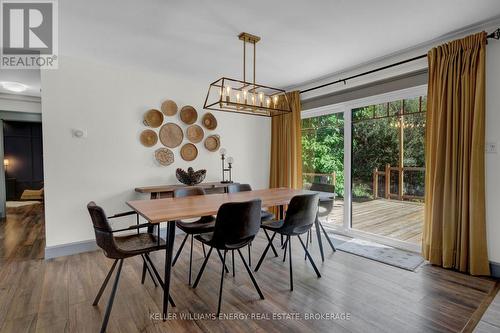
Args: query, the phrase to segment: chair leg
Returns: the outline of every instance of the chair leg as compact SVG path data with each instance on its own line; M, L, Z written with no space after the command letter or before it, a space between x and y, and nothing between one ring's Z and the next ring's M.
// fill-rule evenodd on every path
M333 243L328 235L326 231L320 221L319 223L320 227L322 230L327 240L333 251L334 252L336 252L336 249Z
M145 256L153 271L161 287L164 288L164 283L156 268L148 254L145 254ZM176 307L176 305L173 300L171 296L169 296L169 304L170 302L171 306Z
M274 245L271 241L271 248L276 258L277 256L278 258L278 254L275 247L274 246ZM266 229L263 229L265 234L268 241L270 241L271 238L270 237Z
M318 278L322 277L314 262L306 247L303 242L299 235L298 236L298 237L302 246L304 249L308 258L316 273Z
M145 277L144 270L144 266L145 268L149 274L156 288L158 286L156 281L148 265L147 264L146 259L144 255L141 255L141 256L143 260L143 273ZM143 284L144 282L144 276L143 278Z
M186 234L186 235L183 240L174 258L172 263L172 267L174 266L183 248L186 241L189 236L189 234Z
M218 307L216 316L218 317L220 313L222 297L223 286L225 267L226 269L225 263L227 250L224 250L224 252L222 262L222 267L221 278L219 294Z
M265 249L259 260L259 261L254 271L255 272L257 272L265 257L268 251L271 246L273 240L276 235L276 233L274 233L272 237L269 239L268 244Z
M264 296L261 291L251 271L249 267L245 261L243 256L240 250L239 249L237 250L246 269L251 279L253 284L259 295L261 299L264 299Z
M144 284L146 275L146 266L145 262L143 262L142 273L141 280L141 284ZM144 261L144 258L143 259Z
M288 243L288 238L289 237L285 238L284 243L283 243L281 248L283 249L287 249L286 248L288 244L287 241Z
M106 309L100 332L103 333L106 331L107 326L112 308L114 300L118 285L123 263L123 259L120 259L120 261L111 293L109 299Z
M102 294L103 293L112 274L119 259L116 259L114 262L100 288L94 300L93 305L94 306L98 305L98 303Z
M193 287L194 288L196 288L200 280L206 265L209 258L212 252L213 248L211 246L206 257L201 267L194 284Z
M235 267L234 254L234 250L230 251L232 252L232 272L234 278L235 276Z
M200 243L202 244L203 253L204 257L206 257L206 253L204 243Z
M287 237L289 252L289 259L290 277L290 290L293 291L293 276L292 261L292 257L291 240L291 236L289 236Z
M248 263L249 267L251 267L251 243L249 243L248 246L248 258L249 262Z
M284 262L286 261L287 249L288 248L287 245L288 239L286 239L283 246L284 250L283 261Z
M308 248L310 236L310 233L311 229L310 228L307 232L306 237L306 241L305 246L307 250ZM304 256L304 260L307 260L307 253L305 253Z
M223 261L223 257L219 249L216 249L217 252L221 261ZM226 265L225 264L224 262L224 268L226 273L229 273L229 271Z
M192 261L193 251L193 247L194 235L191 235L190 251L189 266L189 273L188 284L191 285Z

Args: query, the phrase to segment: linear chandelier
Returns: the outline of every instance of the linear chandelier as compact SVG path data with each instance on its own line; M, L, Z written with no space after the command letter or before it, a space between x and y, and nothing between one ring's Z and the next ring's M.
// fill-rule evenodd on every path
M256 43L260 41L260 37L243 32L237 37L243 41L243 80L240 80L223 77L210 84L204 105L204 109L271 117L292 112L285 90L274 88L256 83L255 77L256 67ZM249 83L246 79L246 43L253 44L253 81Z

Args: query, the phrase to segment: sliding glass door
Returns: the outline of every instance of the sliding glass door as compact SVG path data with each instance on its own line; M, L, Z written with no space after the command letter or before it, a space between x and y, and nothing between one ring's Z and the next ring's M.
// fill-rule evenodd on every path
M425 85L401 91L362 99L303 112L302 129L303 164L303 178L304 188L332 193L335 198L334 208L323 219L324 226L332 228L347 236L368 238L392 245L400 245L415 250L420 246L423 221L425 162L424 158L426 105Z
M352 181L352 229L409 243L420 244L422 235L425 167L424 162L425 116L425 97L403 99L352 109L352 138L351 149L352 163L351 167Z

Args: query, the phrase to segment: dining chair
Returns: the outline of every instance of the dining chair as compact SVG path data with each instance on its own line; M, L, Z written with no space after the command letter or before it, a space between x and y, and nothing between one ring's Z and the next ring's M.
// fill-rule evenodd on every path
M210 247L207 255L201 267L194 284L193 288L197 287L213 249L219 250L223 250L223 261L218 301L217 316L220 314L223 286L225 263L227 251L237 251L251 279L253 284L261 299L265 299L253 275L240 250L243 247L247 246L255 237L259 230L261 223L261 217L260 213L261 207L261 200L257 199L245 202L232 202L223 204L218 211L215 224L214 231L196 236L197 239Z
M103 209L91 201L87 206L93 225L97 244L103 251L105 256L114 260L113 264L110 269L93 302L93 306L97 306L100 299L106 287L117 264L118 268L109 298L102 324L100 332L105 332L109 318L111 312L121 273L124 259L140 255L147 270L156 286L157 285L150 268L153 270L158 281L163 288L164 284L160 276L149 255L149 253L165 248L165 241L152 233L141 233L139 229L151 227L149 223L138 224L119 229L112 229L108 219L119 218L136 214L135 212L126 212L107 217ZM115 236L114 233L137 230L137 233L120 236ZM169 298L170 305L175 306L173 300Z
M311 191L326 192L333 194L331 198L321 198L319 202L317 224L320 230L317 230L317 237L321 237L321 231L322 231L333 252L336 252L336 249L333 243L321 222L320 217L328 217L332 211L334 207L335 201L335 185L317 183L313 183L310 189ZM307 237L312 243L312 232L311 229L308 233ZM320 247L322 260L324 261L324 256L321 242L319 245ZM306 248L308 243L306 242Z
M236 193L241 192L252 191L252 188L250 184L230 184L227 188L227 193ZM261 222L272 220L275 218L274 214L266 210L261 210ZM248 263L250 267L252 266L251 257L251 242L248 245ZM272 246L272 250L276 257L278 256L277 252L273 244ZM232 253L233 269L233 277L234 275L234 253ZM264 230L267 238L269 241L270 237L266 230Z
M259 261L254 272L258 271L269 249L276 234L282 235L286 237L283 247L286 257L286 250L288 245L288 250L290 274L290 289L293 290L292 250L291 245L293 236L297 236L318 278L322 277L300 236L310 230L314 223L318 212L318 208L319 194L304 194L293 197L288 207L284 220L269 221L262 224L262 229L274 232Z
M205 216L203 217L187 220L180 220L176 221L176 226L186 234L172 262L172 267L175 265L188 237L191 236L190 243L189 274L188 283L191 286L192 266L193 246L194 236L200 234L214 231L215 219L213 216ZM175 190L173 194L174 198L204 195L206 194L203 188L197 187L187 187ZM204 255L206 256L204 245L202 243ZM221 260L223 256L219 253Z

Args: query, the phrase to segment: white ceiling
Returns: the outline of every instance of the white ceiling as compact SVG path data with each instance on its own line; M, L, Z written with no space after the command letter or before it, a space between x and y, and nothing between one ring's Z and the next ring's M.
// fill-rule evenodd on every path
M110 62L120 65L139 67L166 74L174 72L209 81L224 76L240 78L242 74L242 45L236 36L243 30L263 37L257 48L257 82L284 87L308 81L417 45L471 25L500 16L500 2L496 0L377 0L324 0L320 1L290 0L269 1L257 0L247 1L209 0L185 1L161 0L139 1L135 0L75 0L71 1L59 1L60 54L88 57L97 61Z
M21 93L14 93L10 91L6 90L0 85L0 93L18 94L22 95L35 96L40 96L40 70L22 70L4 69L0 69L0 82L5 81L10 81L22 83L28 86L27 90Z

